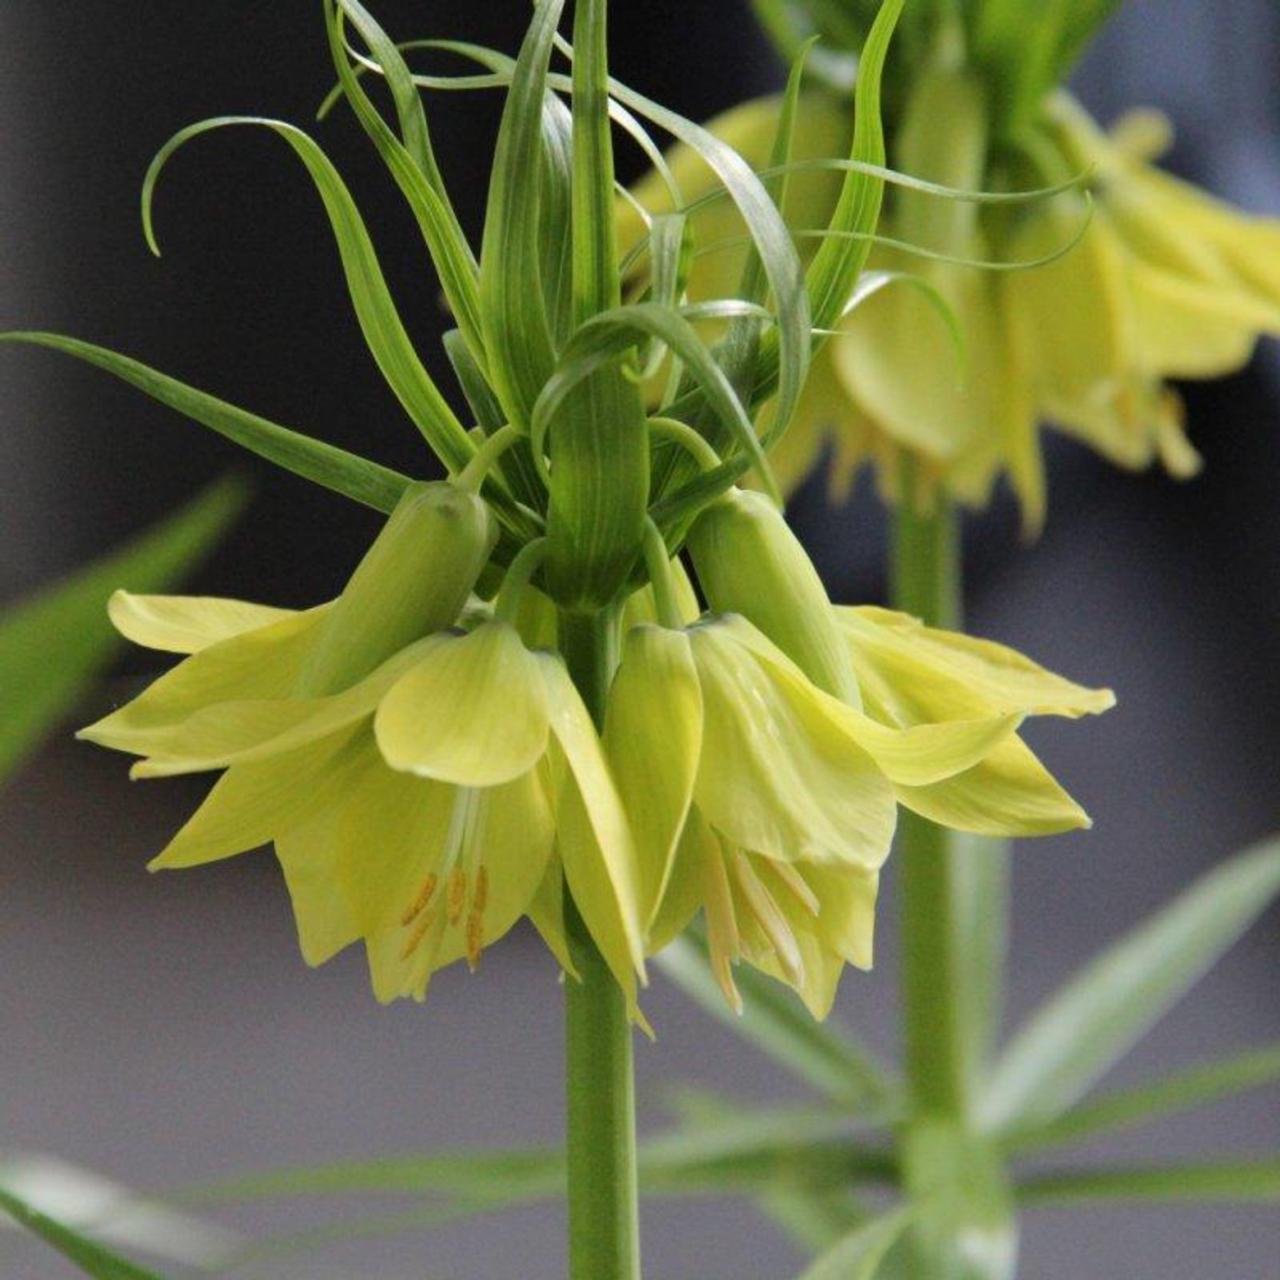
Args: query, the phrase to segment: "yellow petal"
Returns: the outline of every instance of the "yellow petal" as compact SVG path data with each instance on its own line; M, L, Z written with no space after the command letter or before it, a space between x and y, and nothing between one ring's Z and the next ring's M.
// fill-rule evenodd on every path
M193 815L149 866L151 870L192 867L228 857L262 846L318 810L328 811L343 797L357 771L360 748L353 744L350 733L341 733L264 762L236 766L223 775Z
M927 627L907 615L872 607L838 608L853 662L869 698L899 724L1020 713L1075 717L1103 712L1116 701L1110 690L1087 688L1054 674L1013 649L995 642Z
M156 595L139 595L118 589L108 602L109 617L117 630L133 643L156 650L191 655L219 642L294 616L295 611L223 598Z
M940 461L952 459L988 434L990 422L990 388L982 374L993 346L989 284L979 272L941 265L926 275L954 309L965 337L969 369L962 368L951 333L929 299L918 290L900 286L885 287L857 308L842 325L842 334L831 340L832 363L849 396L896 444ZM890 268L902 269L909 264L890 257Z
M342 844L341 879L364 936L376 996L383 1002L404 997L423 998L433 973L501 938L528 908L545 874L554 831L549 803L537 770L499 787L472 791L390 770L380 759L365 786L353 790L337 826Z
M952 717L902 728L886 725L811 686L800 671L764 637L744 626L738 633L741 640L779 680L789 685L797 698L803 698L867 752L890 780L906 785L927 785L971 768L1018 728L1022 714L987 715L980 718Z
M706 863L711 856L719 857L719 843L695 806L689 811L684 828L680 835L669 879L649 927L647 949L649 954L657 954L683 932L703 904L703 888Z
M559 861L553 858L549 861L542 881L528 907L528 917L564 972L575 979L579 978L570 955L564 919L564 882L563 869Z
M1089 826L1089 818L1020 739L1012 738L1001 745L984 761L967 772L924 788L897 787L897 796L903 804L935 822L960 830L987 835L1037 835L1052 834Z
M203 709L177 724L116 735L117 742L128 741L126 749L148 753L149 758L134 765L130 775L136 778L169 776L262 761L337 733L372 715L382 698L427 652L443 642L438 636L409 647L362 681L331 697L309 699L297 698L223 703Z
M712 826L739 847L785 861L809 860L877 867L886 858L896 816L890 784L865 750L826 713L819 690L779 678L740 638L751 627L741 619L720 619L691 629L690 637L704 697L704 742L695 792L698 806Z
M702 697L687 635L651 625L631 630L626 636L623 657L609 693L604 740L605 749L634 836L642 898L641 919L651 921L664 894L692 798L702 744Z
M1260 332L1280 332L1280 308L1230 286L1207 284L1172 272L1138 263L1131 270L1142 364L1150 372L1164 377L1209 378L1231 373L1247 364Z
M134 735L175 725L202 709L230 701L271 700L290 697L322 613L314 609L219 642L186 659L123 708L80 732L79 737L116 749L134 752Z
M563 782L556 806L559 848L565 876L580 914L612 972L634 1003L635 975L644 976L642 888L636 848L621 799L593 722L559 657L541 652L537 657L546 686L555 756L561 761Z
M1121 376L1134 365L1134 322L1126 284L1124 255L1116 235L1096 220L1079 243L1061 258L1049 264L1006 274L1002 281L1003 293L1020 352L1025 352L1029 376L1041 395L1057 402L1088 397L1098 385ZM1047 210L1032 212L1006 248L1008 260L1034 260L1070 243L1087 214L1082 200L1058 196Z
M441 637L383 698L374 721L379 748L392 768L463 786L495 786L528 773L545 753L548 735L547 697L537 662L512 626L493 621L466 635Z

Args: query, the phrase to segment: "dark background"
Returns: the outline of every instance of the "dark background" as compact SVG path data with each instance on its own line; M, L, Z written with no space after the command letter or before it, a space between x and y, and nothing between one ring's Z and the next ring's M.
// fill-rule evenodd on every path
M40 1149L146 1187L182 1183L271 1164L479 1143L555 1141L560 1127L559 1004L552 966L529 936L494 949L478 978L446 974L426 1009L375 1007L354 953L311 975L297 957L282 887L263 856L180 876L146 877L140 869L202 789L186 782L128 786L123 761L60 736L0 797L0 1150ZM47 327L111 345L269 417L417 474L430 460L369 358L351 313L325 217L304 172L279 138L240 130L198 140L171 163L156 201L163 260L148 257L137 221L138 184L153 152L176 128L207 115L246 111L308 124L331 79L316 5L233 0L120 7L95 0L8 0L0 9L0 327ZM1067 442L1054 443L1049 532L1035 549L1021 548L1007 502L969 526L970 624L1082 680L1114 685L1121 705L1100 722L1037 728L1036 743L1097 820L1094 832L1020 847L1010 1002L1017 1017L1098 947L1239 844L1280 827L1277 768L1280 547L1276 353L1267 347L1244 375L1189 390L1194 439L1209 465L1193 484L1118 474ZM107 378L48 352L0 349L0 594L16 596L151 522L226 467L252 467L258 495L250 513L195 584L202 590L299 606L334 594L372 535L376 516L264 467ZM1268 0L1131 0L1080 74L1081 94L1104 119L1139 101L1167 108L1180 128L1174 166L1258 212L1280 213L1280 18ZM1274 1276L1280 1231L1269 1209L1124 1209L1028 1218L1025 1274L1040 1278ZM614 7L615 73L695 118L777 85L780 73L740 2L652 0ZM549 1208L402 1239L360 1243L324 1272L305 1260L287 1274L451 1278L552 1277L560 1272L559 1211ZM1118 1073L1116 1081L1276 1038L1277 939L1272 915ZM656 1280L778 1280L797 1265L785 1240L746 1206L656 1202L646 1208L648 1267ZM356 126L341 112L315 131L361 201L405 320L444 387L453 388L435 339L443 321L416 227ZM660 985L650 1001L661 1039L638 1050L645 1122L658 1123L671 1082L690 1079L752 1101L795 1091L778 1072ZM864 485L847 511L827 512L815 484L793 511L838 600L882 599L883 516ZM1280 1140L1274 1097L1258 1096L1099 1148L1120 1158L1274 1152ZM499 98L469 94L430 102L439 156L469 228L478 228ZM451 5L381 0L375 11L396 36L451 35L513 48L529 8L524 0ZM886 1053L894 1047L892 884L878 972L846 979L840 1013ZM0 1275L60 1275L43 1253L0 1253Z

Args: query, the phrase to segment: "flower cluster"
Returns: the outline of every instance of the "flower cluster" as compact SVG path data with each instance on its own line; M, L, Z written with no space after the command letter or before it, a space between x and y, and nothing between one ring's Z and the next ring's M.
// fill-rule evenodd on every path
M423 997L436 970L481 953L527 915L567 971L597 965L579 921L640 1017L636 997L648 957L703 912L716 974L734 1005L733 964L744 960L786 981L822 1016L845 963L869 965L877 882L901 804L962 830L1034 834L1082 825L1085 817L1017 737L1024 716L1101 711L1111 695L1077 688L1003 649L928 631L897 615L836 610L775 502L739 486L747 473L772 490L762 408L783 428L802 397L814 339L854 295L882 189L878 83L903 0L884 4L864 49L856 132L824 246L807 273L768 186L734 150L607 77L604 0L576 5L571 77L553 71L564 0L537 5L518 59L467 45L485 75L422 79L359 0L327 0L323 10L340 91L410 203L458 326L445 342L466 406L455 412L412 347L353 197L311 137L283 122L221 117L183 130L160 152L143 189L147 235L156 176L179 145L212 128L265 125L295 152L323 197L365 341L397 398L449 475L418 481L258 418L113 352L49 334L11 334L88 360L274 461L390 516L336 600L299 614L226 600L117 596L111 614L125 636L184 659L137 698L84 731L85 738L139 756L135 777L220 772L207 799L152 865L188 868L273 843L292 896L305 959L316 964L363 940L378 998ZM647 219L635 246L617 241L611 108L657 156L641 118L683 137L703 158L748 231L748 269L708 310L688 302L684 215ZM433 154L421 87L490 87L507 88L479 256L463 234ZM394 129L366 94L363 72L386 78L397 117ZM621 285L636 254L647 261L653 286L627 303ZM649 405L641 384L664 361L680 372ZM729 341L712 344L699 325L728 322Z
M595 941L632 997L645 961L703 911L715 970L731 1003L738 1004L731 966L743 959L795 987L818 1017L828 1012L843 964L870 966L878 873L889 852L899 803L960 830L1035 835L1084 825L1086 819L1016 734L1027 714L1079 715L1108 707L1111 695L1070 684L1001 646L935 630L881 609L833 610L783 519L761 496L737 490L707 510L690 533L690 553L713 611L703 613L678 561L660 591L637 590L614 622L622 650L599 733L556 650L556 610L516 571L489 604L472 595L495 541L484 500L446 481L412 486L337 601L299 614L230 600L116 595L111 612L118 629L139 644L188 656L133 701L82 732L87 739L141 756L134 777L225 771L203 804L151 865L167 869L209 863L273 841L294 905L304 957L315 965L363 939L378 998L423 997L433 972L464 957L474 968L483 949L528 915L567 969L561 894L566 884Z
M793 488L829 454L832 493L845 498L860 466L873 463L886 498L899 499L903 456L913 458L917 503L940 489L971 506L984 506L999 475L1008 476L1031 533L1045 520L1046 491L1038 428L1046 421L1122 467L1140 469L1158 460L1176 478L1195 474L1200 459L1186 436L1182 402L1168 380L1211 378L1242 368L1260 335L1280 333L1280 221L1246 215L1156 167L1171 138L1168 123L1154 112L1133 111L1105 133L1064 90L1043 97L1031 122L1012 141L993 135L995 104L977 71L917 69L894 134L889 158L907 176L969 193L1058 188L1088 177L1093 199L1074 189L1024 203L977 203L906 187L897 192L881 220L869 265L889 287L867 291L817 357L803 398L772 460L784 488ZM793 156L798 165L786 212L802 247L820 238L840 186L831 174L802 167L844 154L848 101L813 88L798 116ZM692 276L691 291L719 294L740 267L741 234L733 209L719 201L696 214L702 256ZM767 169L780 99L770 97L735 108L708 126ZM685 148L668 158L689 201L710 191L707 169ZM653 175L635 190L640 203L653 211L666 207L665 185ZM636 234L633 211L623 210L623 238Z

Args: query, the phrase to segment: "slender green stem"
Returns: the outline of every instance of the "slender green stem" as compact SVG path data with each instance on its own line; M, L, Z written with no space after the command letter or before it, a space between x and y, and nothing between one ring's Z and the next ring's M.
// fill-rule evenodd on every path
M954 867L946 831L905 809L901 814L897 855L901 889L903 982L907 1077L917 1112L960 1120L967 1116L970 1090L957 995L962 960L957 944ZM933 509L926 514L917 509L913 473L905 469L903 493L894 514L891 587L894 606L934 626L957 627L960 615L960 574L956 514L942 494L937 495Z
M565 919L570 956L581 981L566 981L566 1110L570 1280L640 1280L640 1267L632 1036L625 999L589 933L570 894L566 890ZM616 662L616 625L610 613L587 614L561 614L560 646L575 684L598 725L602 722L606 693Z

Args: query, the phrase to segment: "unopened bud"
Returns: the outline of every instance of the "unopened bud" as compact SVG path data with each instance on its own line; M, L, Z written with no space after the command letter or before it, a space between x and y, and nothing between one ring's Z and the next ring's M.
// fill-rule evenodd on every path
M812 563L783 516L762 494L736 489L700 514L688 536L687 545L708 603L715 612L741 614L792 659L817 687L853 706L861 707L861 698L847 648L826 591Z
M320 697L348 687L415 640L455 623L493 549L498 530L484 500L445 481L411 484L326 617L299 679L299 694Z

